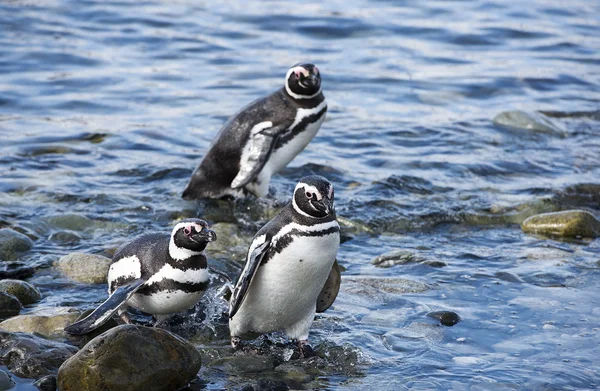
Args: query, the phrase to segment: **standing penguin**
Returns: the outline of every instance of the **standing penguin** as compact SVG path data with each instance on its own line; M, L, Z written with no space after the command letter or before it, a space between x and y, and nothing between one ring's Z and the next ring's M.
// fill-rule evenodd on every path
M320 176L306 176L297 184L291 202L284 207L280 213L258 231L249 248L245 266L233 290L229 308L231 345L235 348L240 347L240 338L249 333L267 333L281 330L291 339L297 341L301 358L313 352L308 343L309 330L316 312L323 312L332 304L339 290L340 274L335 261L340 242L340 231L334 208L334 190L328 180Z
M228 120L218 134L198 167L194 172L183 194L185 199L208 198L217 198L228 195L239 196L251 193L258 197L267 196L271 176L280 171L304 149L317 133L325 117L327 106L324 95L321 91L321 78L318 68L312 64L305 63L293 66L287 73L284 87L275 92L248 105Z
M216 233L208 228L208 224L200 219L192 218L183 220L176 224L170 235L158 233L142 234L118 249L114 255L108 273L108 288L109 298L85 318L65 328L66 332L76 335L85 334L101 326L117 311L126 324L131 322L126 312L128 305L159 318L163 315L183 311L193 307L201 297L209 284L209 278L205 249L208 243L216 240Z

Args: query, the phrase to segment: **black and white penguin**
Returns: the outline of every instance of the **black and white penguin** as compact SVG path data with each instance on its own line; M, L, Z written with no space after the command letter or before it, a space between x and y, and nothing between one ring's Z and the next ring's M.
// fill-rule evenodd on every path
M194 306L202 296L209 283L209 278L205 249L208 243L216 240L216 233L208 228L208 224L201 219L191 218L178 222L173 229L171 235L156 233L142 234L119 248L114 255L108 273L108 288L109 298L85 318L65 328L68 333L78 335L85 334L99 327L117 311L125 323L130 323L126 308L130 306L160 318L165 315L186 310Z
M266 97L254 101L232 117L225 123L198 167L194 172L183 194L185 199L208 198L217 198L228 195L241 196L251 193L258 197L267 196L271 176L280 171L303 150L314 137L322 124L327 110L327 104L321 89L321 78L318 68L312 64L296 64L287 71L284 87Z
M248 250L245 266L233 290L229 308L231 345L235 348L240 347L240 340L245 334L283 331L289 338L298 342L300 357L308 355L312 350L308 344L309 330L316 312L323 312L332 304L339 290L340 277L336 257L340 242L340 231L334 208L334 189L326 178L319 176L306 176L297 184L291 202L284 207L281 212L257 232Z

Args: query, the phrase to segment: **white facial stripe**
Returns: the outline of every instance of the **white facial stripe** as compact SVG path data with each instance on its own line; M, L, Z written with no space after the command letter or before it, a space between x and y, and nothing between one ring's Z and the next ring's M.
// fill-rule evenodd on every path
M314 95L302 95L292 92L288 85L288 81L292 73L297 71L301 72L304 76L308 77L309 73L306 69L300 66L296 66L288 70L285 81L285 88L288 94L295 99L309 99L313 98L317 96L321 93L321 87Z
M108 279L109 283L121 277L132 277L137 279L141 277L141 264L139 258L134 255L133 256L121 258L116 262L111 264L108 273Z
M164 279L171 279L177 281L177 282L195 284L200 283L208 281L209 277L208 270L206 269L188 269L184 271L173 267L168 264L166 264L145 283L149 285L153 283L162 281Z
M339 229L339 223L335 220L332 221L308 226L302 225L295 223L291 223L283 227L279 232L279 233L272 238L272 241L275 242L282 238L284 236L288 234L293 230L298 230L304 232L310 232L323 231L331 228L338 227Z
M321 194L317 188L308 184L300 182L296 187L294 194L298 189L303 188L305 192L309 192L315 194L317 200L321 200L323 198Z
M306 77L309 77L310 75L308 70L301 66L296 66L290 69L289 69L286 75L286 80L288 80L292 73L296 73L296 72L300 73Z
M185 248L179 247L174 243L173 236L169 243L169 255L175 260L182 260L187 259L193 256L199 255L203 253L203 251L193 251Z

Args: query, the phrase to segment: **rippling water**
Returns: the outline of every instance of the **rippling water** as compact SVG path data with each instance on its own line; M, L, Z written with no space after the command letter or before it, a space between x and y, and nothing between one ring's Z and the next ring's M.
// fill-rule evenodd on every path
M228 2L216 5L206 2L6 1L0 5L0 227L13 227L35 239L35 247L20 259L38 269L31 281L44 290L45 298L37 307L60 305L90 307L105 297L105 287L75 284L59 276L50 263L73 250L107 254L126 239L147 230L166 230L179 217L201 215L213 222L235 222L248 237L269 218L269 209L285 203L299 176L316 172L330 178L336 187L338 214L346 219L346 237L339 254L344 280L337 303L312 328L316 341L348 346L359 355L360 370L352 373L326 373L305 387L324 389L446 389L469 390L594 389L600 385L599 240L563 242L522 234L518 224L534 213L581 207L600 214L600 21L600 3L593 1L432 1ZM265 201L192 203L179 199L186 182L224 120L246 103L281 86L287 67L299 61L315 62L321 70L330 112L317 137L271 185L271 197ZM523 110L551 125L548 131L494 125L498 113ZM371 258L398 249L409 250L426 260L387 268L372 266ZM230 376L216 369L201 373L210 389L236 386L256 377ZM424 315L435 310L455 310L463 319L455 327L443 327ZM240 256L226 250L213 258L213 267L234 274L227 264ZM398 292L398 277L425 286L410 293ZM67 227L57 217L67 214ZM59 240L66 230L71 240Z

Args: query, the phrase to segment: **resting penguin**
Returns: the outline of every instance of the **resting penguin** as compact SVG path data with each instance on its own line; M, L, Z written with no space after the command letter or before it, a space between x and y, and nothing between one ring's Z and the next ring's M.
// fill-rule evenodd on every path
M300 358L310 354L312 350L308 344L308 333L316 312L323 312L332 304L338 293L340 281L339 269L335 261L340 242L340 231L334 208L334 190L328 180L320 176L307 176L297 184L291 202L284 207L280 213L258 231L249 248L245 266L233 290L229 308L231 345L236 349L240 347L240 338L249 333L267 333L282 330L289 338L298 342Z
M217 135L210 148L193 174L182 196L187 199L206 198L218 198L229 195L236 196L243 196L251 193L258 197L267 196L271 176L280 171L304 149L317 133L325 117L327 106L324 95L321 91L321 78L318 68L312 64L305 63L296 65L287 71L284 87L265 97L254 101L228 120Z
M108 288L109 298L85 318L65 328L66 332L77 335L85 334L99 327L107 321L116 311L127 324L131 322L125 310L130 306L160 318L165 315L186 310L194 306L202 296L209 283L209 278L205 249L208 243L216 240L216 235L203 220L192 218L183 220L176 224L170 235L159 233L150 233L141 235L119 248L114 255L108 273Z

